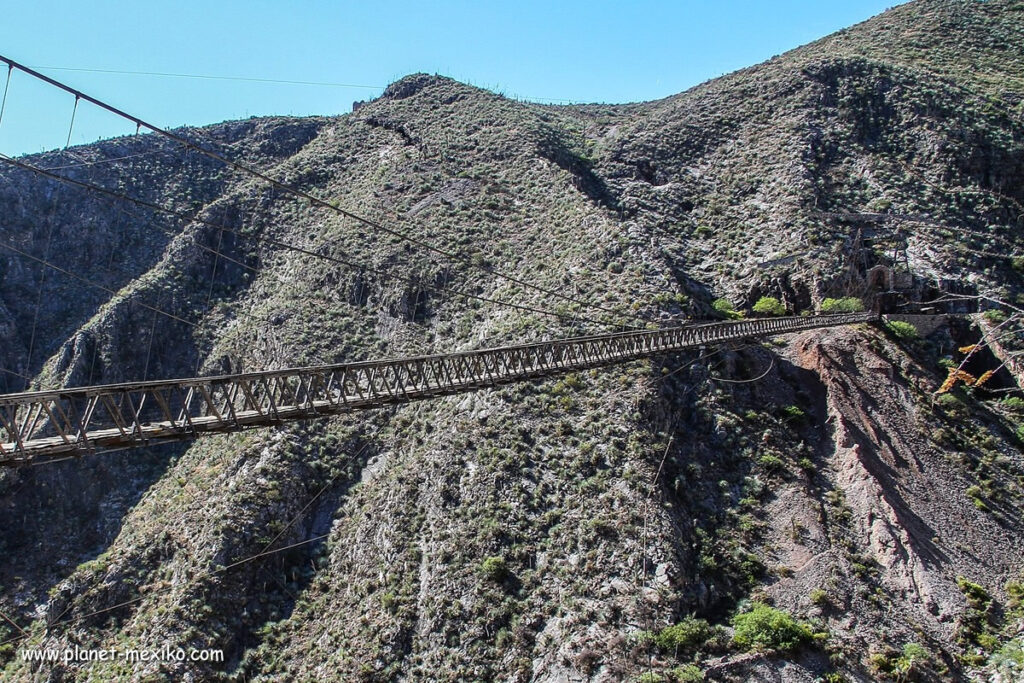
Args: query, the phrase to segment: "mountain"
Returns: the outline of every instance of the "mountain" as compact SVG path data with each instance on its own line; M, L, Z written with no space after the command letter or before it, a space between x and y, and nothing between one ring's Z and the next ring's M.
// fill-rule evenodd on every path
M949 320L929 335L876 326L821 330L341 417L1 472L0 608L14 623L0 626L6 677L12 680L634 680L960 680L1008 671L1019 648L1024 561L1022 419L1012 377L999 373L992 389L935 393L962 354L1003 312ZM391 231L310 204L155 135L127 137L21 159L191 217L183 218L11 168L0 169L0 358L2 390L80 385L253 370L450 351L576 335L623 321L656 326L721 315L723 298L742 311L769 295L793 313L818 310L826 299L867 296L880 266L928 300L952 286L1016 306L1021 301L1024 206L1024 3L1007 0L917 0L799 49L660 101L620 105L550 106L519 102L439 76L411 74L350 114L335 117L253 119L176 132ZM160 649L221 649L225 661L25 662L25 648ZM985 350L971 371L995 370L1001 361ZM539 309L532 313L463 294Z

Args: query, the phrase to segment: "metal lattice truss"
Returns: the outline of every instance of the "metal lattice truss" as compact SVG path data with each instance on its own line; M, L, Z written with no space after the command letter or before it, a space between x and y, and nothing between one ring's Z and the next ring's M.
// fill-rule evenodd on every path
M581 369L611 365L660 354L739 339L870 321L877 317L870 313L781 318L703 324L659 330L617 333L449 354L224 376L98 386L0 396L0 466L193 438L205 433L228 432L348 412L538 378Z

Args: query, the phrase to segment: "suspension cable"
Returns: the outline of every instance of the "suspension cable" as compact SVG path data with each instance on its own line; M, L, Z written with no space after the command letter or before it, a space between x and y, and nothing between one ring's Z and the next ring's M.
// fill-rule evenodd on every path
M0 240L0 246L26 258L71 277L89 286L102 290L113 296L117 295L116 291L64 268L26 252L3 240ZM192 327L199 327L196 323L187 320L176 315L136 300L132 299L137 305Z
M2 123L3 115L5 111L7 98L12 75L14 67L8 63L8 71L5 83L3 97L0 103L0 123Z
M79 181L49 172L0 154L0 158L17 167L63 183L98 192L112 199L120 199L147 209L159 211L183 220L188 220L216 228L220 231L240 235L239 231L217 223L169 209ZM398 280L417 285L414 279L362 265L346 260L320 254L257 235L257 240L290 249L305 255L315 257L377 274L385 278ZM452 293L466 298L555 317L564 320L570 319L573 326L580 319L594 323L598 322L575 313L571 319L567 315L480 296L452 288L447 289ZM114 290L26 252L0 239L0 246L114 296ZM194 245L216 257L255 273L261 273L259 269L232 257L195 239ZM197 328L199 323L191 322L157 307L142 303L132 297L129 301L154 312L154 324L157 314ZM173 230L156 226L159 230L172 237L181 234ZM95 372L94 365L99 346L97 342L93 350L93 366L90 370L90 377ZM440 292L445 291L439 287L427 285L426 288ZM29 381L28 375L6 371ZM150 344L154 338L151 332ZM147 353L147 372L149 358Z
M34 310L26 362L26 369L31 372L32 365L32 358L35 348L35 343L38 324L39 312L41 306L46 280L46 270L42 270L40 274L36 304ZM59 198L63 187L59 186L54 193L52 200L52 208L47 223L47 235L43 255L43 263L48 259L52 245L52 240L57 211L60 204ZM66 142L64 149L68 148L73 131L80 97L76 96L70 120ZM26 389L30 386L26 383Z
M625 316L620 312L594 304L589 304L554 290L537 285L494 269L475 264L472 259L436 246L428 242L364 217L298 188L291 186L249 166L230 159L217 152L201 146L180 135L154 125L8 58L0 54L0 60L21 71L129 121L174 141L186 147L237 170L257 178L283 191L308 201L313 205L330 210L348 218L454 261L460 261L470 267L509 281L520 286L571 302L583 307L604 312L618 318L631 317L647 323L644 318L635 315ZM627 329L631 326L618 325Z
M444 288L419 282L415 279L361 263L357 263L337 256L322 254L269 237L243 234L240 230L234 229L203 218L126 195L112 190L48 171L0 153L0 160L19 168L70 185L95 192L145 208L229 232L245 239L254 239L276 247L349 267L361 271L369 272L387 279L402 281L412 285L438 292L445 292ZM573 320L569 315L537 307L491 298L452 288L447 288L452 294L479 301L566 320ZM598 325L605 324L600 321L589 317L577 316L581 320Z

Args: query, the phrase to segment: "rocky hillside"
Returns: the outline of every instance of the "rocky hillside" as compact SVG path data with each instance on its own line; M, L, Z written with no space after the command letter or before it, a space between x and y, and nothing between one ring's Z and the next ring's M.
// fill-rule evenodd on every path
M927 336L877 326L836 329L687 354L327 420L0 472L0 552L0 657L10 680L786 680L955 680L1009 676L1024 665L1019 629L1024 628L1024 403L1009 391L934 392L980 333L972 319L958 319ZM651 326L748 309L763 296L775 297L793 314L818 310L826 298L868 296L872 268L881 265L930 292L943 279L1014 306L1021 302L1024 243L1024 4L1015 0L918 0L800 49L661 101L630 105L546 106L518 102L438 76L409 75L349 115L310 119L256 119L182 131L182 135L409 237L404 239L303 201L152 135L122 138L24 160L194 217L174 217L10 168L0 169L0 241L18 250L0 249L0 391L208 374L465 349L579 334L624 321ZM223 650L224 662L27 662L21 654L31 648L159 649L164 646ZM76 273L88 283L41 266L31 255ZM464 294L536 308L538 312L487 303Z

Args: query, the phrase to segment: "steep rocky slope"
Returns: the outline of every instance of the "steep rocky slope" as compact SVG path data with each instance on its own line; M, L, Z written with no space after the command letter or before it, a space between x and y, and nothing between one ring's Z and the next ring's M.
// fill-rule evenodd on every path
M0 502L9 523L1 535L0 608L17 623L0 628L6 646L6 675L14 680L99 680L166 675L177 678L542 680L705 677L716 680L876 679L882 677L963 678L1004 647L1020 618L1018 588L1024 569L1024 462L1014 405L978 393L933 397L946 372L940 363L973 335L966 322L913 341L870 327L808 333L775 341L706 351L352 416L0 473ZM151 136L121 139L27 159L209 221L176 220L6 168L0 172L0 237L118 294L86 286L12 252L0 257L0 353L6 388L67 385L291 366L478 347L581 333L614 312L649 325L712 315L717 297L747 308L763 295L779 297L793 313L816 308L824 297L865 294L867 270L904 242L905 266L920 278L954 278L1011 303L1021 292L1021 275L1004 253L1019 253L1024 157L1020 40L1024 7L1015 1L925 1L906 4L845 32L659 102L617 106L551 107L516 102L440 77L409 75L349 116L230 122L185 134L311 193L457 255L453 259L300 201ZM155 647L222 648L226 662L25 663L18 653L29 647ZM800 617L810 630L795 648L749 648L733 629L734 615L763 602ZM459 292L557 311L556 317L469 300ZM502 278L496 271L591 304L586 308ZM277 240L333 260L280 249ZM869 227L876 247L862 248Z

